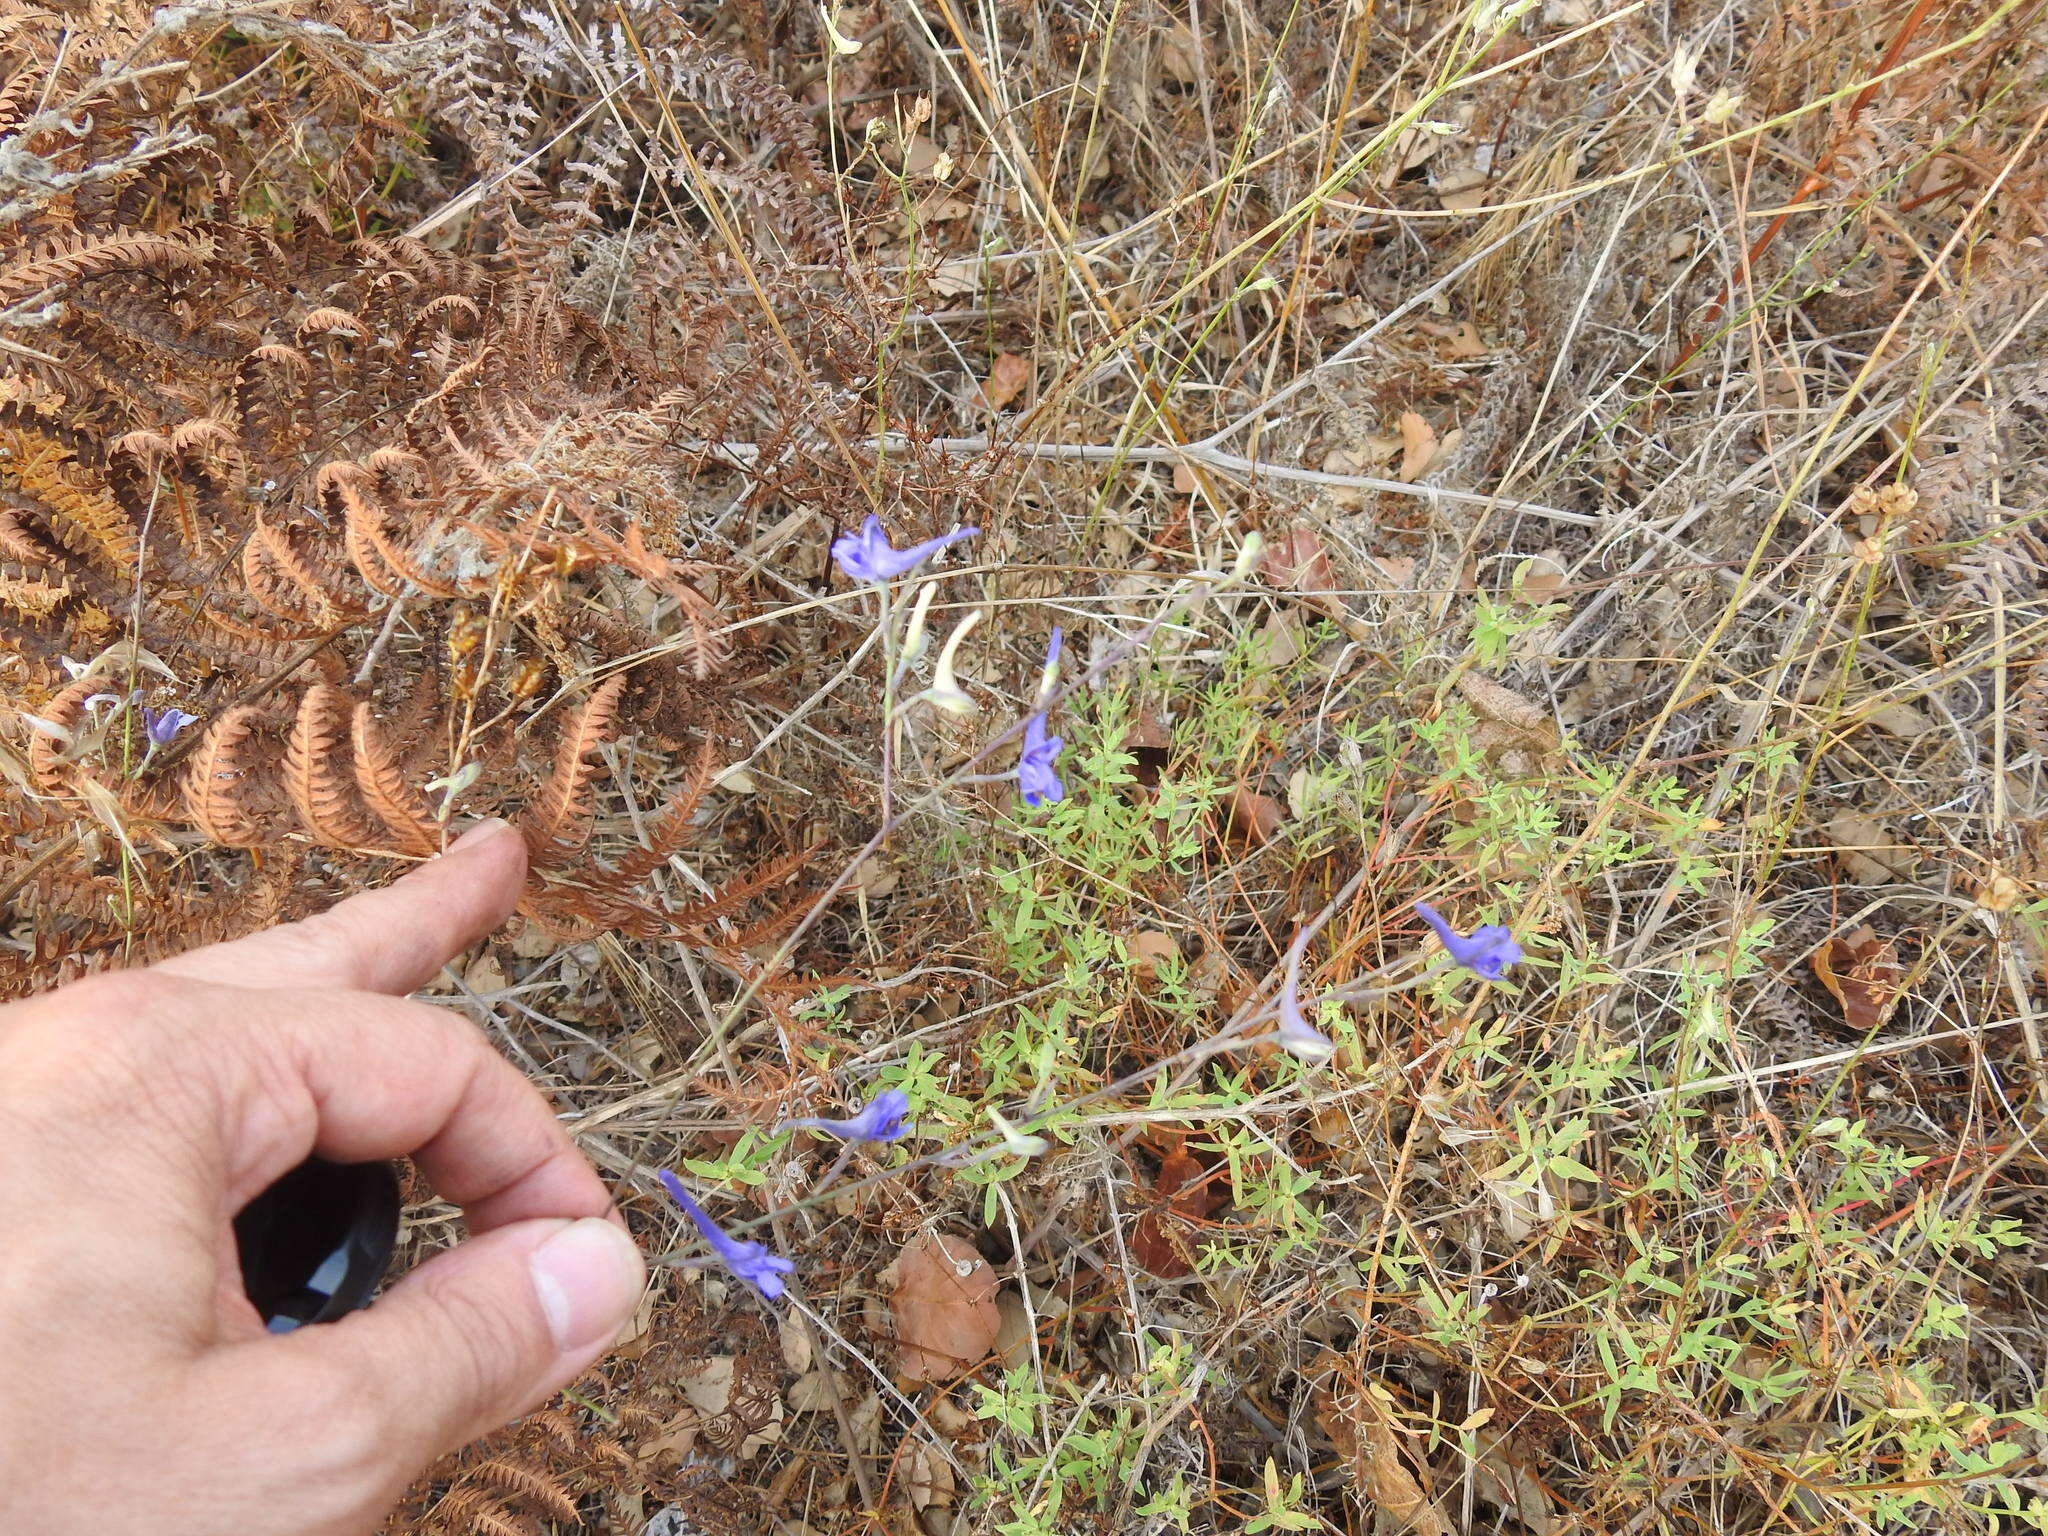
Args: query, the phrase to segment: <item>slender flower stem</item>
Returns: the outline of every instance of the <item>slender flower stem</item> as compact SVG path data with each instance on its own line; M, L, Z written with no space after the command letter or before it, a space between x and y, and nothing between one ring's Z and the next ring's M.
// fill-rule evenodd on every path
M718 1050L746 1009L751 1005L768 978L774 976L819 919L849 885L865 859L883 847L904 813L891 810L871 837L820 894L716 1022L711 1032L711 1049ZM1147 645L1155 634L1193 607L1239 579L1239 573L1201 571L1186 579L1189 585L1164 604L1159 613L1133 635L1109 649L1073 681L1054 690L1040 705L1046 711L1095 683L1111 669ZM1017 720L957 767L936 792L958 783L1023 733L1030 717Z
M1007 1149L1013 1137L1029 1134L1089 1105L1124 1095L1168 1071L1181 1074L1166 1088L1169 1094L1187 1085L1196 1069L1208 1061L1261 1044L1275 1036L1247 1036L1246 1031L1277 1019L1277 1004L1257 1005L1274 980L1271 975L1216 1034L1136 1070L1111 1083L1046 1108L1030 1109L1003 1129L977 1132L960 1142L849 1183L826 1189L823 1181L807 1195L750 1220L734 1224L729 1231L742 1232L770 1223L777 1217L814 1206L825 1198L853 1194L926 1169L939 1167L966 1168L1010 1154ZM1362 990L1358 985L1316 999L1312 1007L1339 995L1350 1001L1363 1001L1412 989L1442 967L1434 966L1421 975L1388 987ZM1421 951L1407 952L1370 974L1382 975L1425 958ZM1133 1139L1143 1126L1133 1126L1124 1140ZM843 1168L844 1158L834 1165L834 1175Z
M880 809L885 828L892 820L892 808L896 734L899 728L895 706L899 649L893 629L890 584L885 582L875 585L878 605L878 628L882 635L883 697L883 728L880 798Z

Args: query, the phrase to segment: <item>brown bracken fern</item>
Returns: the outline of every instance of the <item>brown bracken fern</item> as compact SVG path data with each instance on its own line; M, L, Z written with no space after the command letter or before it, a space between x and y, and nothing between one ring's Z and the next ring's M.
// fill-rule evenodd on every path
M751 66L698 40L663 6L560 8L465 30L390 4L147 7L105 0L63 16L13 13L0 45L0 658L0 767L18 792L0 820L0 887L16 919L0 987L15 988L253 927L443 845L457 817L511 815L533 850L529 913L557 933L701 934L787 875L780 865L676 912L647 883L694 834L704 793L729 748L731 699L764 664L729 638L748 588L703 551L709 520L745 499L807 504L835 523L892 499L913 527L959 489L940 468L850 464L881 330L844 255L805 114ZM206 117L243 78L237 122L312 125L350 151L315 170ZM404 92L462 146L463 175L427 161L366 81ZM423 238L452 206L470 221L462 252ZM183 733L152 742L147 724L172 707L198 717ZM600 90L606 112L550 116ZM620 804L655 805L634 831Z

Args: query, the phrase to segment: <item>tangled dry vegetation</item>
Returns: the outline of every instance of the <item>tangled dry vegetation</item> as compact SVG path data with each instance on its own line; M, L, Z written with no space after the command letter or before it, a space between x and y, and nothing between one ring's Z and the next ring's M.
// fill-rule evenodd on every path
M630 1341L560 1403L435 1471L394 1520L407 1535L714 1532L2011 1532L2048 1529L2041 924L2048 873L2048 613L2037 519L2048 502L2048 55L2039 0L1804 4L896 4L73 0L0 6L0 492L6 984L16 991L289 917L435 851L453 817L515 815L536 854L522 920L444 984L550 1090L664 1266ZM1079 1102L1215 1032L1321 915L1303 968L1324 994L1421 946L1416 897L1514 926L1531 958L1500 987L1444 980L1322 1017L1340 1049L1323 1065L1253 1051ZM872 511L900 542L980 524L935 580L934 629L985 614L958 657L984 712L966 723L911 701L824 546ZM977 757L1029 704L1052 623L1082 664L1146 637L1065 706L1067 800L1033 813ZM781 1310L707 1267L648 1176L666 1166L799 1266ZM918 1137L851 1153L775 1126L889 1088L911 1095ZM948 1161L998 1112L1050 1144ZM407 1209L417 1245L451 1236L454 1215L421 1189ZM1257 534L1265 549L1248 581L1191 587Z

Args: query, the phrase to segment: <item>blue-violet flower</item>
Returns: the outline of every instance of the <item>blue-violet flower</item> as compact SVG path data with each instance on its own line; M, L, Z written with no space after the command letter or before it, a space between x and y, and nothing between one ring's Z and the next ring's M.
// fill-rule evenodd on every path
M151 744L159 747L167 745L183 729L196 722L199 717L186 713L174 706L158 711L145 707L143 711L146 738Z
M1278 1042L1288 1053L1310 1061L1326 1060L1335 1053L1337 1044L1309 1021L1301 1007L1296 982L1290 977L1282 990L1277 1008Z
M1062 737L1046 735L1047 717L1041 712L1030 717L1026 724L1018 771L1019 784L1024 803L1033 807L1062 800L1065 794L1064 785L1054 772L1054 763L1065 746Z
M1507 928L1499 925L1487 925L1476 929L1468 936L1461 936L1429 903L1415 902L1415 910L1432 927L1455 962L1487 980L1498 979L1506 968L1522 960L1524 953Z
M1041 704L1049 698L1057 685L1062 644L1062 628L1056 624L1051 631L1047 652L1042 669L1038 696Z
M912 1130L908 1120L909 1102L907 1094L899 1089L888 1089L879 1094L857 1115L844 1119L808 1117L786 1121L785 1129L802 1128L827 1134L846 1141L895 1142Z
M899 551L891 545L877 515L868 514L859 533L843 533L832 542L831 553L842 572L853 580L865 583L880 584L906 573L940 550L955 542L977 535L979 528L970 526Z
M730 1272L755 1287L762 1296L772 1300L781 1297L785 1289L783 1276L794 1271L794 1262L773 1254L761 1243L733 1238L724 1232L687 1192L677 1177L669 1170L660 1170L657 1175L666 1190L696 1226Z

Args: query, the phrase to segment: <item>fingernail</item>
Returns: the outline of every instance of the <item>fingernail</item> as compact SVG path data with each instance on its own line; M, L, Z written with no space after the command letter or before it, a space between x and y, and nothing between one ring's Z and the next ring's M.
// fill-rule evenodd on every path
M644 1263L630 1236L618 1226L599 1218L583 1218L560 1229L532 1253L529 1264L535 1290L557 1348L564 1353L584 1351L617 1335L637 1305L644 1282Z
M502 817L492 817L479 822L462 833L445 851L451 853L485 841L511 828L511 823Z

